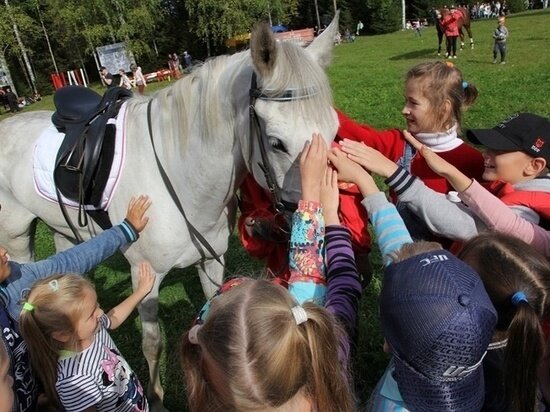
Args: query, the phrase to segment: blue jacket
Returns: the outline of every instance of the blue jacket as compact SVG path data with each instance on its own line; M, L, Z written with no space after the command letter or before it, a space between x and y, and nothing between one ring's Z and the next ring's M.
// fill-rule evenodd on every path
M10 366L9 373L14 379L14 390L15 398L12 412L18 412L35 411L38 389L32 373L26 346L19 332L18 322L23 300L25 300L33 284L38 280L57 274L84 274L112 255L121 247L136 240L138 235L129 222L125 220L121 224L103 232L94 238L42 261L22 264L15 262L9 262L11 269L11 274L0 286L0 345L4 346L10 359Z

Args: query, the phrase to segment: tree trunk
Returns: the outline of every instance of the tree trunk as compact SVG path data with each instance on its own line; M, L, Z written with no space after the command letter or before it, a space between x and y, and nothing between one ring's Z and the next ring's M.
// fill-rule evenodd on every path
M41 12L40 11L38 3L37 6L37 10L40 22L44 32L48 47L52 60L56 73L59 74L59 72L53 52L47 31L44 24Z
M38 92L36 86L36 81L34 73L31 66L29 58L27 53L26 48L22 40L19 32L18 27L14 19L13 19L13 27L17 42L21 51L22 56L27 70L33 92L38 95ZM10 10L10 6L8 0L5 0L5 4L9 14Z
M404 30L406 27L406 4L405 0L402 0L402 29Z

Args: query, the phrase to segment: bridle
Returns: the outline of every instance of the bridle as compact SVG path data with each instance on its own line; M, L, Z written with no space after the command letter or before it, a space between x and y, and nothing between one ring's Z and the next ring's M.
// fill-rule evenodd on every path
M282 200L281 189L274 176L274 171L267 155L266 140L263 135L259 120L254 107L257 99L272 101L284 102L313 97L319 92L315 88L295 89L288 89L278 94L270 94L268 90L262 90L257 87L257 82L256 73L252 74L251 85L249 93L250 99L249 111L250 115L250 135L255 134L258 138L262 160L258 164L264 173L267 185L272 196L273 206L279 216L287 212L293 213L296 209L298 205ZM157 153L153 137L152 120L152 116L151 112L153 99L148 101L147 110L147 119L149 135L155 158L159 170L164 183L171 197L184 219L191 237L193 243L201 255L202 259L207 259L206 255L200 246L202 245L218 263L228 270L217 254L209 243L189 220L164 168Z
M252 73L251 84L249 92L250 139L255 134L257 138L261 156L261 161L257 164L263 172L267 186L272 198L272 203L275 211L278 215L288 212L294 212L297 207L297 203L288 202L282 199L282 191L275 177L274 171L267 154L267 139L260 125L259 119L255 109L255 104L258 99L267 101L284 102L288 102L312 97L318 94L318 90L313 87L302 89L287 89L277 94L269 92L270 90L257 88L257 77L255 72Z

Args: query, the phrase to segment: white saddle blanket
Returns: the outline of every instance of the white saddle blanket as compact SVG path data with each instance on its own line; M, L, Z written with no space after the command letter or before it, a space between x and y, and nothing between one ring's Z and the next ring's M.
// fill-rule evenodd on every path
M54 125L50 124L42 133L39 137L34 148L33 159L33 177L35 189L39 195L47 200L58 203L53 174L58 151L65 135L58 132ZM99 208L93 205L86 205L85 208L89 210L99 209L104 210L108 209L112 195L118 183L124 162L126 145L126 130L125 126L126 112L126 102L121 107L116 119L110 119L108 123L114 123L116 126L116 138L113 162ZM61 195L61 198L64 204L72 208L78 208L78 203L68 199Z

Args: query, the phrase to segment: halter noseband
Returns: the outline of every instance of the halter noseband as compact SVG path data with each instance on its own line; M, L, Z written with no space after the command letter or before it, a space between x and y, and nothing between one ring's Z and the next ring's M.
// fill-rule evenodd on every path
M281 189L276 180L275 175L267 154L266 141L255 108L255 104L257 99L269 101L281 102L285 102L310 98L320 93L315 87L310 87L302 89L287 89L280 93L276 94L269 93L269 90L262 90L257 87L257 77L254 71L251 80L251 85L249 93L250 99L249 107L250 127L250 135L252 136L255 130L257 136L261 155L261 162L257 163L263 172L269 192L271 193L273 206L278 215L288 211L292 212L297 209L297 204L284 201L282 198Z

